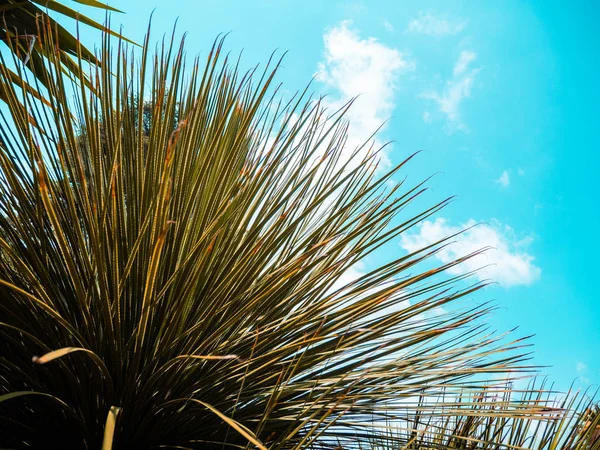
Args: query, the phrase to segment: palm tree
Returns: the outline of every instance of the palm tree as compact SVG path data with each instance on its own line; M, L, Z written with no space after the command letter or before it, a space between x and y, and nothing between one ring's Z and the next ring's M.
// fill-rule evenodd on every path
M60 0L0 0L0 38L17 58L40 80L46 80L47 76L43 73L44 67L43 61L48 55L47 51L54 51L41 43L40 25L50 26L55 32L54 41L58 49L63 70L68 73L78 71L78 67L73 58L80 54L81 58L92 63L98 63L97 59L91 51L79 44L78 37L74 36L47 13L51 12L76 20L80 23L108 33L115 34L110 29L65 5ZM122 12L96 0L73 0L78 3L108 11ZM13 71L9 71L13 82L20 84L19 78ZM0 93L0 99L5 101L7 95L3 89Z
M562 420L568 408L553 409L532 394L499 400L507 375L531 370L520 339L511 342L488 331L482 320L491 309L487 304L460 303L484 285L465 285L465 277L448 277L446 270L462 260L425 270L421 266L446 244L446 240L393 260L348 282L344 275L357 263L448 203L446 199L408 218L401 211L424 191L424 185L388 187L388 181L406 166L407 160L385 174L378 169L376 150L346 148L345 110L329 111L305 92L283 102L272 83L279 63L271 61L263 71L243 73L222 54L222 39L215 44L202 70L197 59L189 73L185 70L183 49L166 46L150 61L147 39L138 65L119 39L116 52L105 38L102 65L94 67L92 95L79 69L75 93L64 78L62 53L52 51L53 33L46 28L39 43L47 58L40 80L54 100L52 109L30 92L23 97L6 67L0 67L0 81L10 112L0 129L0 436L4 447L80 449L213 448L373 448L384 439L393 448L415 445L451 449L471 444L484 418L508 417L515 423ZM428 440L427 420L454 418L440 433L440 442ZM491 448L504 436L486 434L478 438ZM151 113L146 127L139 99L147 100ZM392 424L409 424L407 433L394 434ZM17 76L25 69L16 61Z

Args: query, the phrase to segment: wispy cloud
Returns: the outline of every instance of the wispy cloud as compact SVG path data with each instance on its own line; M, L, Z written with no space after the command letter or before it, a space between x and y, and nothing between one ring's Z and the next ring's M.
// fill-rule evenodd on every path
M333 110L338 108L352 98L357 97L348 115L350 125L347 144L350 151L361 145L390 117L395 106L394 99L395 93L401 74L414 70L415 64L406 54L385 45L373 37L362 38L349 22L345 21L327 30L323 37L324 41L324 49L323 60L318 64L316 78L333 91L331 96L326 98L325 104Z
M447 131L452 132L456 130L468 131L468 129L462 121L460 111L460 106L464 99L470 97L472 88L475 78L481 69L477 68L470 68L470 63L475 60L477 55L473 52L469 51L462 51L454 66L453 73L453 78L446 83L445 87L441 91L433 90L421 94L421 97L433 101L438 105L441 112L446 116L447 122L446 127Z
M463 74L467 69L470 63L475 60L477 56L475 52L469 51L462 51L456 63L455 64L453 72L455 76Z
M485 248L489 250L470 259L458 266L451 268L449 272L458 275L480 269L475 275L481 280L491 279L506 288L521 285L528 285L540 278L541 269L534 264L534 257L526 251L533 238L518 239L513 229L494 220L489 224L476 224L475 220L471 219L467 223L457 226L451 226L445 218L439 218L434 221L424 221L415 232L403 235L400 244L402 248L409 252L413 252L453 234L466 230L455 238L455 242L439 251L435 256L443 263L447 263Z
M495 180L496 183L503 187L508 187L510 183L510 176L508 171L504 170L499 178Z
M453 35L458 33L463 30L466 25L466 21L451 21L443 16L437 15L433 12L429 12L419 11L418 17L410 20L407 29L408 32L428 35L433 36L438 36Z
M387 20L384 19L383 21L383 25L386 30L391 33L393 33L395 30L394 26Z
M576 367L576 371L580 378L581 382L587 384L591 381L590 380L586 375L587 375L588 367L586 363L579 361L581 362L577 362Z

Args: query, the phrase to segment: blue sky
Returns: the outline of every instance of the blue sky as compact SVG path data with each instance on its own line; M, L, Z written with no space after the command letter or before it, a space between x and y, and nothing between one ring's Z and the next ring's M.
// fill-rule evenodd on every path
M315 92L327 95L332 105L362 93L352 115L352 140L366 138L382 121L389 120L378 139L394 141L384 156L393 164L418 150L425 150L404 172L413 184L436 172L422 207L453 194L460 196L451 206L387 249L380 259L403 255L405 251L476 222L484 223L464 235L460 243L439 257L443 261L487 245L496 248L461 269L465 270L493 263L479 275L499 282L478 295L480 300L494 300L500 308L490 320L492 327L502 331L519 325L518 335L534 334L535 361L564 390L577 377L576 387L583 388L600 383L600 308L594 284L600 241L593 235L599 220L596 174L600 166L597 106L600 102L600 89L596 79L600 57L596 28L597 6L582 0L574 8L555 1L514 1L492 2L466 1L306 1L266 0L213 2L194 0L113 0L110 4L127 12L112 16L113 27L122 24L125 35L141 42L154 8L153 33L156 39L170 31L177 18L179 31L187 33L187 53L206 55L217 33L230 31L226 48L236 53L244 49L243 61L249 66L266 61L274 49L288 50L279 78L288 93L303 88L316 73ZM356 270L364 270L379 261L375 256ZM93 47L93 33L83 32L85 43Z

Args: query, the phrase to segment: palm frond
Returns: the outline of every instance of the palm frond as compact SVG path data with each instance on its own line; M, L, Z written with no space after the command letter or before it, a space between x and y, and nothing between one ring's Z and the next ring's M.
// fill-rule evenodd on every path
M511 383L478 390L465 390L460 395L443 393L437 403L429 404L425 398L419 399L421 405L417 413L410 411L403 416L399 408L386 413L380 423L387 433L372 439L367 448L374 449L404 448L409 449L435 448L440 449L458 448L484 450L488 449L583 450L597 450L600 446L600 422L598 416L598 407L592 395L570 392L563 395L546 388L544 383L537 385L535 380L524 390L515 389ZM541 408L536 415L525 414L515 415L514 411L522 405L538 404Z
M38 79L43 81L48 79L48 74L42 73L45 69L44 60L49 57L49 52L56 52L60 57L63 71L68 74L78 70L73 58L80 57L93 64L99 64L98 60L94 54L79 42L78 36L74 36L48 13L52 12L92 28L117 36L109 27L103 25L55 0L1 0L0 5L0 39L5 43L7 47ZM78 3L108 11L122 12L96 0L79 0ZM42 43L42 29L53 29L53 48ZM7 94L3 89L0 93L0 99L6 101ZM30 90L37 93L32 87L28 86Z

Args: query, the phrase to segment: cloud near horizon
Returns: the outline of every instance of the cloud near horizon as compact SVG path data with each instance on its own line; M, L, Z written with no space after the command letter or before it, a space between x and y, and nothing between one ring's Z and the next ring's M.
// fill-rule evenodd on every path
M452 274L459 275L478 270L475 275L480 280L493 280L505 288L522 285L530 285L541 277L541 269L534 264L535 258L526 251L533 238L518 239L513 229L494 220L489 224L478 224L472 219L458 226L453 226L449 224L447 219L439 218L434 221L425 221L419 225L417 231L403 235L400 244L402 248L408 252L413 252L453 234L466 230L454 238L455 242L442 249L436 254L436 258L443 263L448 263L462 257L485 248L490 248L485 252L471 258L463 263L448 270Z

